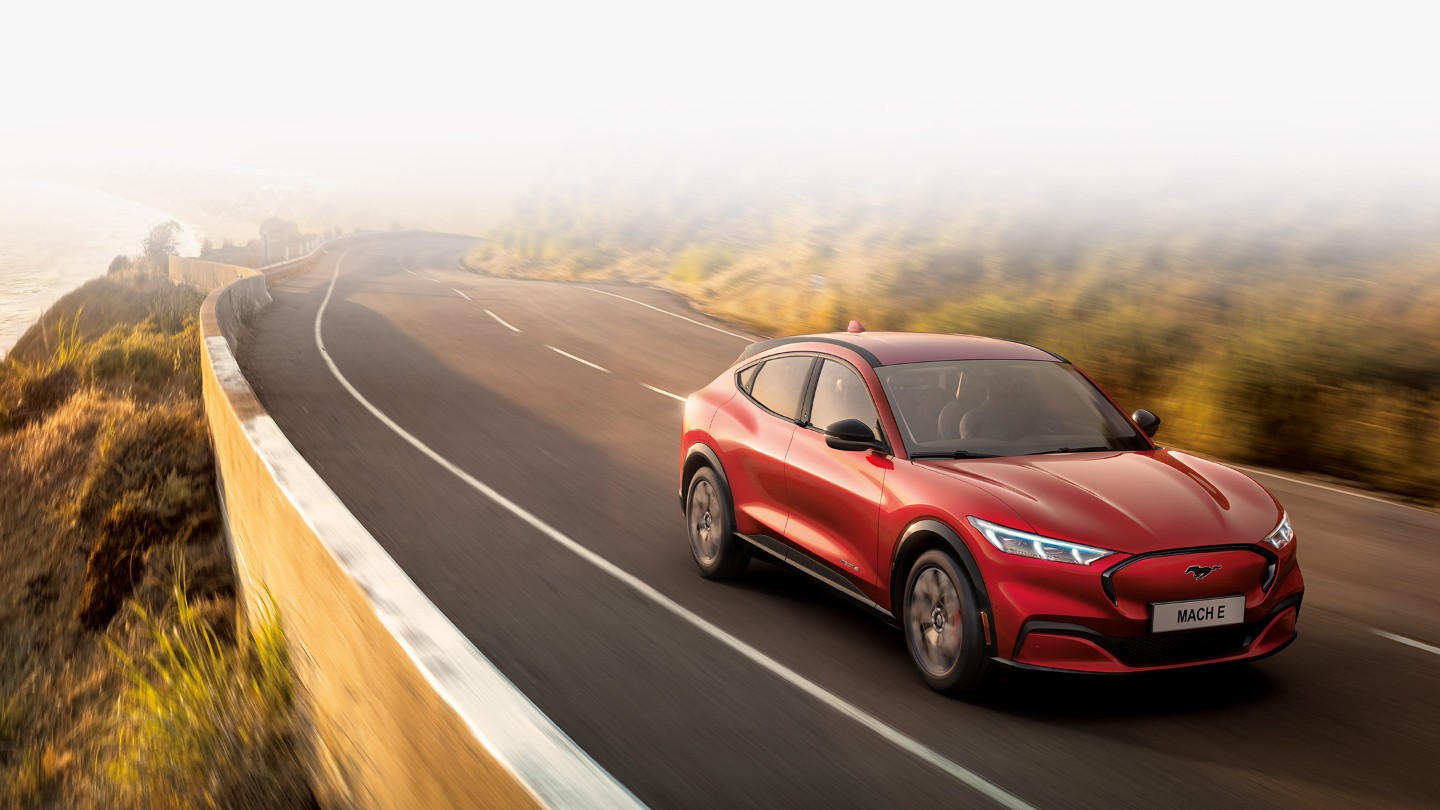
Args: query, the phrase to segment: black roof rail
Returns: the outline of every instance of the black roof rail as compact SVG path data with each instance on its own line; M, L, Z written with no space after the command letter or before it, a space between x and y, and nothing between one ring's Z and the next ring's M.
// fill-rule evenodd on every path
M764 351L784 345L799 343L822 343L836 345L846 348L856 353L873 368L882 366L881 362L868 350L853 343L835 338L819 336L793 336L756 342L747 347L736 360L737 363Z

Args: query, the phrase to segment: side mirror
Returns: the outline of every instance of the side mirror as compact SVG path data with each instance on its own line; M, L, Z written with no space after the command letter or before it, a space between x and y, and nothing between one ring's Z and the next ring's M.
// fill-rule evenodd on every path
M858 419L850 418L837 421L823 429L827 445L834 449L848 451L879 450L882 446L869 426Z
M1161 424L1161 419L1150 411L1143 409L1138 409L1132 415L1132 419L1147 437L1153 438Z

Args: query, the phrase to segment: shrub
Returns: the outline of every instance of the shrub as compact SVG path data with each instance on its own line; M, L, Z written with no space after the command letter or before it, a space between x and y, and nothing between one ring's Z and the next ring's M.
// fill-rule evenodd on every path
M21 383L19 401L9 415L9 419L15 428L40 419L62 406L80 387L80 377L73 367L66 365L30 377Z
M168 618L155 617L133 602L131 608L143 629L152 652L140 659L129 656L113 641L110 648L120 658L128 684L117 704L106 777L117 804L129 806L263 808L313 804L308 783L310 755L302 728L281 617L273 605L266 605L240 650L224 644L198 610L189 603L181 572L173 589L175 615Z
M89 556L76 617L89 629L103 629L130 593L144 570L145 553L155 544L168 540L179 542L217 518L213 498L213 471L203 416L194 401L173 401L142 410L127 418L111 418L103 429L76 507L78 515L86 524L99 526L98 538Z
M707 244L688 248L677 256L669 278L682 283L698 284L722 270L734 262L734 254L723 245Z
M103 379L110 379L116 377L125 372L126 364L126 353L123 347L111 345L98 349L91 358L89 370L92 377Z

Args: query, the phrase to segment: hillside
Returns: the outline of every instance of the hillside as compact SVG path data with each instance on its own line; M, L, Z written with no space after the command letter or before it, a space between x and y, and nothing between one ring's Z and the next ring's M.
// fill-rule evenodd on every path
M1232 460L1328 476L1425 501L1440 501L1440 308L1440 236L1435 201L1413 189L1268 178L1195 192L1195 182L1172 179L1081 178L1024 188L988 177L940 176L891 185L839 177L823 182L661 182L557 187L527 196L466 260L485 273L566 279L621 278L675 289L703 309L771 334L834 330L856 317L869 328L977 333L1026 341L1050 348L1087 369L1128 408L1147 407L1163 416L1162 442Z
M201 294L147 274L113 273L62 297L0 365L0 765L0 807L278 807L311 805L306 735L294 695L278 616L262 617L258 629L247 633L238 624L233 571L221 527L208 433L200 397L198 317Z

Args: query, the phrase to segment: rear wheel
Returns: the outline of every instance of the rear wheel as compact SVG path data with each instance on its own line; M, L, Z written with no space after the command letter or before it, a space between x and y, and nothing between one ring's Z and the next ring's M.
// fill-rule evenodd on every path
M921 555L916 561L908 577L904 596L906 640L912 659L928 684L939 692L956 695L971 691L981 683L986 673L985 647L978 603L971 583L952 555L939 550L932 550Z
M711 579L723 579L736 576L743 572L750 558L750 547L746 542L735 536L729 495L712 468L705 467L697 471L690 482L686 500L686 515L689 538L694 558L702 576Z

